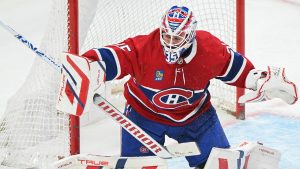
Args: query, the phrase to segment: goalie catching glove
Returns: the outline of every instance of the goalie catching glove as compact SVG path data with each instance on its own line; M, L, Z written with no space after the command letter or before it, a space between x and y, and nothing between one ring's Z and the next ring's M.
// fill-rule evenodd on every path
M244 95L239 98L239 103L256 102L273 99L274 98L279 98L289 104L293 104L297 101L298 97L296 85L294 83L287 80L285 74L285 69L283 68L272 67L268 67L268 71L263 71L254 69L250 71L246 79L246 88L254 90Z
M63 53L62 60L61 80L59 94L57 104L57 109L62 112L79 116L83 114L89 110L89 107L92 102L92 97L95 92L103 83L105 79L105 64L100 61L92 61L84 57L68 53Z

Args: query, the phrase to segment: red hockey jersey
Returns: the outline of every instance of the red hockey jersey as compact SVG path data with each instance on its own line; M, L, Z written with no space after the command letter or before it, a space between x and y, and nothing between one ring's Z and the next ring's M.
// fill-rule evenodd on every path
M142 35L127 39L119 44L111 45L101 48L88 50L83 56L91 58L97 58L106 62L106 81L122 78L127 75L131 76L130 80L124 84L124 95L129 105L144 117L162 123L174 126L180 126L188 123L206 111L211 106L208 88L211 79L216 78L223 81L228 84L241 87L245 87L245 80L248 73L254 67L248 59L235 52L213 35L205 31L197 31L195 40L190 53L186 58L180 60L175 64L167 64L160 41L160 35L159 28L147 35Z

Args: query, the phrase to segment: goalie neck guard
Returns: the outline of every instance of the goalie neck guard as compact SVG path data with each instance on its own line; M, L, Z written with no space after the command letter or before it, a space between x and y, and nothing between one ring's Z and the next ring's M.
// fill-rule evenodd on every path
M186 7L173 6L165 13L162 19L162 21L160 29L160 40L163 47L164 52L166 60L169 64L173 64L177 62L183 52L187 50L192 44L195 38L195 30L197 26L197 22L194 17L192 11L190 10Z

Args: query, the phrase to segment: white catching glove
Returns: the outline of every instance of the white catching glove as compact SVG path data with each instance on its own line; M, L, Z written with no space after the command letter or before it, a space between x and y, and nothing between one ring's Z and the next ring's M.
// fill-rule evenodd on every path
M63 53L62 58L61 57L62 63L61 80L59 94L56 109L62 112L79 116L83 114L89 110L89 106L91 105L94 92L103 84L105 76L105 71L103 71L103 65L100 66L100 61L91 62L87 59L83 57L68 53Z
M238 102L241 103L256 102L273 99L274 98L279 98L289 104L293 104L297 101L298 97L297 89L296 85L292 82L288 81L285 76L285 69L283 68L272 67L268 67L268 71L264 71L258 70L255 69L250 71L246 79L246 88L254 90L240 97Z

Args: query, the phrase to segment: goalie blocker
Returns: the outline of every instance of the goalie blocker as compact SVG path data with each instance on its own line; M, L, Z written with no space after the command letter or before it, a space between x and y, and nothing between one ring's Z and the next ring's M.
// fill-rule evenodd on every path
M84 57L79 56L69 53L63 53L63 56L61 57L62 63L61 77L61 81L58 99L57 104L57 109L62 112L75 115L80 116L89 110L89 107L92 103L93 94L98 90L103 83L105 79L105 65L100 61L91 61Z

